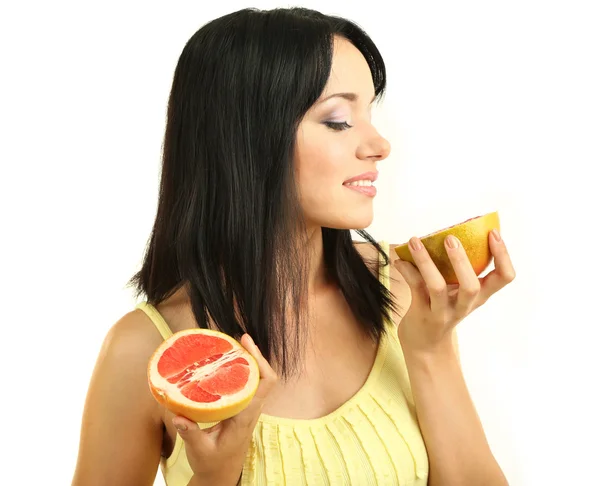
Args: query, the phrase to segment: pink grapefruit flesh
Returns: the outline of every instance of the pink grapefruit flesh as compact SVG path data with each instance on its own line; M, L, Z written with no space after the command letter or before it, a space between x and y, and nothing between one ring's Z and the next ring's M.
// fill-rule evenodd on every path
M235 415L248 406L258 387L259 377L258 365L253 357L236 341L228 335L216 331L201 329L190 329L175 334L159 346L150 360L148 367L148 379L151 391L156 400L174 413L179 414L197 422L207 423L223 420Z

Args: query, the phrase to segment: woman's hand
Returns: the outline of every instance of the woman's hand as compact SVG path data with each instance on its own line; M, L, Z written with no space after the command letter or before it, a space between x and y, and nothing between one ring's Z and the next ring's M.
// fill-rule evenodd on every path
M490 249L493 256L495 269L483 278L477 277L458 239L451 237L446 238L445 247L459 281L458 285L448 285L418 238L411 238L409 248L417 266L399 259L395 261L395 265L410 287L412 299L411 305L398 326L398 335L403 347L418 353L423 352L427 353L451 347L451 339L453 328L475 309L482 305L495 293L512 281L515 277L515 272L505 245L498 235L498 241L491 231L488 236ZM458 244L456 248L451 246L452 238ZM415 242L418 249L412 246Z
M240 342L256 360L258 364L260 373L260 382L255 395L249 406L237 415L222 421L208 429L201 430L196 423L181 416L174 417L173 422L185 444L188 461L194 473L194 479L189 484L236 485L240 477L248 448L250 444L253 432L267 397L279 378L249 336L245 333Z

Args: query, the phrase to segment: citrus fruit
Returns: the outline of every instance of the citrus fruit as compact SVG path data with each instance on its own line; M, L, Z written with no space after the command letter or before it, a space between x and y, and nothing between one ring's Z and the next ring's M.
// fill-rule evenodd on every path
M448 256L444 243L445 237L451 234L458 238L464 249L475 272L478 276L485 270L491 261L492 257L489 247L488 238L489 232L494 229L500 229L500 225L498 212L493 212L469 219L463 222L430 234L420 239L426 249L445 280L447 284L457 284L458 280ZM415 263L409 250L407 242L395 248L397 255L403 260Z
M148 368L148 380L151 391L155 399L173 413L200 423L218 422L236 415L249 405L258 387L260 376L257 362L242 345L228 335L217 331L204 329L190 329L175 333L161 344L155 351L149 361Z

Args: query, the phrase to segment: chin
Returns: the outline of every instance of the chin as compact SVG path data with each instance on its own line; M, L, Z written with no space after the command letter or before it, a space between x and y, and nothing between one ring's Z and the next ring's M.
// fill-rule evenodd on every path
M369 214L361 215L354 214L350 218L348 214L345 217L334 220L324 221L321 226L330 228L334 229L347 230L362 230L368 228L372 223L374 218L372 213Z

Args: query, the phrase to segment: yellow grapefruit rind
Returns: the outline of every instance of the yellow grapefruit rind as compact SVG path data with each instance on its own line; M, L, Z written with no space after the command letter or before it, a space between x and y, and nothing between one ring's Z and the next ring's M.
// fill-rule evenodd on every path
M451 234L458 238L462 245L477 276L481 274L488 266L493 258L489 248L489 232L495 229L500 230L499 212L495 211L463 222L420 238L436 266L444 278L447 284L459 284L458 280L448 256L444 243L444 239ZM395 248L396 253L401 259L415 264L407 242Z
M260 374L257 362L254 358L239 342L227 335L218 331L203 329L189 329L175 333L161 344L155 351L149 361L147 371L148 382L150 390L156 401L174 414L182 416L198 423L209 423L222 421L237 415L249 405L257 390L260 379ZM157 363L164 350L171 346L174 341L183 336L192 334L198 334L213 335L226 340L231 343L234 347L243 350L243 356L248 362L251 369L248 384L238 400L227 402L220 401L208 403L193 402L193 404L185 404L156 384L152 378L155 373L158 377Z

